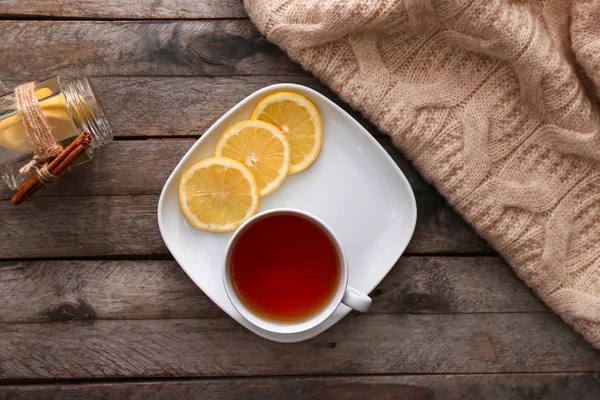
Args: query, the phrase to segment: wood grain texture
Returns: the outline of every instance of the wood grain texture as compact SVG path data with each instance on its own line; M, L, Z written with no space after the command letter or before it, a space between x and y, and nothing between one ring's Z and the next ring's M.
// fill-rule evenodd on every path
M374 300L369 313L482 313L505 312L548 312L546 307L523 282L519 280L510 267L500 257L431 257L414 256L410 257L402 257L386 277L371 294Z
M202 75L254 75L297 74L301 72L301 67L289 60L286 54L262 37L249 20L153 21L132 22L128 21L5 21L0 21L0 32L4 33L0 46L0 58L3 62L3 67L0 71L0 80L27 79L39 79L55 74L76 76L177 75L195 76Z
M16 208L7 200L0 201L0 214L2 221L0 232L0 259L64 257L80 257L126 255L141 255L152 256L169 254L159 233L157 219L158 195L136 196L116 196L32 198ZM415 233L407 249L406 253L440 253L490 251L489 247L450 207L440 196L429 193L417 194L418 221Z
M54 379L148 377L284 375L321 374L430 373L571 372L590 372L600 369L600 354L554 315L546 313L514 314L370 315L348 316L329 330L306 342L287 344L270 342L248 331L230 318L201 319L123 320L98 320L64 323L0 324L0 379Z
M162 188L170 174L181 158L193 144L195 140L189 139L117 141L108 144L97 152L93 161L75 168L55 183L47 185L35 197L74 196L140 195L153 194L160 194ZM0 199L9 199L14 192L7 187L0 187Z
M0 258L73 257L111 255L150 255L169 254L159 234L156 213L158 202L158 195L151 196L118 196L39 198L32 198L16 208L8 201L0 201L0 213L3 225L0 231Z
M219 118L239 102L255 91L270 85L281 83L295 83L313 88L332 100L355 118L375 137L384 135L357 112L344 103L330 90L307 73L299 75L245 76L223 77L141 77L137 76L119 77L93 77L92 81L109 122L116 138L172 137L199 137ZM2 84L11 89L24 82L4 79Z
M115 132L116 137L190 136L197 137L201 135L218 119L238 103L254 92L269 85L284 83L300 84L314 89L329 98L353 116L375 136L382 135L376 128L345 104L331 91L306 72L299 75L291 75L216 77L100 77L92 79L107 116Z
M177 400L187 398L226 400L279 400L283 399L308 400L394 400L398 399L419 400L443 399L448 400L597 400L600 396L600 377L591 373L549 373L541 374L466 375L349 377L311 378L292 377L288 378L265 378L251 379L237 378L221 380L209 379L182 381L125 383L71 384L45 384L33 386L14 386L0 387L0 397L15 400L93 400L116 399L145 400Z
M132 1L110 0L46 0L42 1L34 0L0 0L0 16L6 17L17 16L22 17L43 16L61 18L101 19L172 19L176 18L183 19L208 18L242 18L247 16L244 9L242 0L140 0Z
M222 317L226 315L196 286L174 260L105 261L76 260L78 261L56 261L0 262L0 322L31 322L106 319L170 318L207 318Z
M101 319L186 318L210 318L226 316L193 283L175 261L164 260L112 261L60 261L0 262L0 322L32 322ZM547 312L546 308L515 275L507 264L495 257L403 257L371 295L375 299L368 314L411 313L480 313L503 312Z

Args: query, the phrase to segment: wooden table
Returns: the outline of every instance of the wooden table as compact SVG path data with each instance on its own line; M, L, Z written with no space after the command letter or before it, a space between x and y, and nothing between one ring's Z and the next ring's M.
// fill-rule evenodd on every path
M177 399L189 396L206 399L317 399L441 399L600 399L600 354L538 300L507 266L417 173L382 134L255 31L238 0L66 0L0 0L0 78L7 87L57 74L91 77L115 133L115 140L98 154L97 159L17 208L9 204L10 191L0 189L0 353L0 398L33 399L107 398ZM157 201L162 185L181 156L218 117L254 90L279 82L294 82L318 89L356 116L388 151L408 177L417 197L419 213L416 233L406 253L372 295L375 303L366 315L351 314L330 330L307 342L292 344L272 343L254 335L229 318L198 289L172 259L159 234L156 217Z

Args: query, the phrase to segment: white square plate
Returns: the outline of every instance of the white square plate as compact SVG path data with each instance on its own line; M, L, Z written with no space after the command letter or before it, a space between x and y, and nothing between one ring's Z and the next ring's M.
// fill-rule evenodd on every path
M350 270L349 285L365 293L371 292L394 266L408 244L416 223L416 204L413 192L406 178L388 154L358 122L326 97L311 89L295 84L279 84L264 88L247 97L218 120L190 149L175 168L163 188L158 207L158 222L162 236L168 248L178 263L201 290L229 315L250 330L267 339L282 342L295 342L312 338L335 324L351 310L343 304L322 324L311 330L295 335L284 335L267 332L252 325L240 316L227 297L222 279L223 262L227 244L233 233L211 233L198 230L188 223L180 209L178 198L178 186L181 173L195 163L212 155L217 140L228 126L249 118L252 110L259 100L272 93L283 90L293 91L304 95L314 103L322 116L324 141L320 155L310 168L287 178L275 192L261 199L259 212L275 208L290 207L310 212L328 224L338 237L346 254Z

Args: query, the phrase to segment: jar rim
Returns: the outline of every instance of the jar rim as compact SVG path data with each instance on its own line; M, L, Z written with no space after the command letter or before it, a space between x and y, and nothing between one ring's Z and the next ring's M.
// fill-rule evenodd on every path
M73 120L81 131L89 132L93 136L92 148L96 148L104 145L112 140L113 134L92 84L88 77L74 78L68 79L57 76L58 82L66 98L69 109L73 116Z

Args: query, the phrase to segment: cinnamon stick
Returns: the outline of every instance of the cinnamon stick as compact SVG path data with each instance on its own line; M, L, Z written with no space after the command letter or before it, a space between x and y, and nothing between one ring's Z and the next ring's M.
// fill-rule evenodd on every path
M83 132L72 142L56 157L47 165L48 172L55 176L59 176L80 156L89 148L92 138L91 134L87 132ZM11 199L13 205L19 205L42 187L45 185L40 181L37 174L33 174L30 178L17 188L17 192Z

